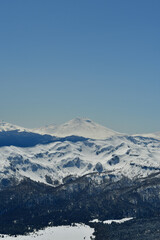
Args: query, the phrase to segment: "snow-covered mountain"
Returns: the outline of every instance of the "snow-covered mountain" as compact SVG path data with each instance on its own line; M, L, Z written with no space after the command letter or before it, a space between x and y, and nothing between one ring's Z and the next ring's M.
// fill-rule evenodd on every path
M19 132L28 131L28 132L32 131L26 128L15 125L2 121L0 121L0 132L7 131L15 131L15 130Z
M111 137L111 136L120 135L120 133L114 131L98 124L89 119L80 118L76 118L72 120L71 120L68 122L58 126L54 125L50 125L48 126L35 129L35 131L41 134L49 134L54 135L58 137L64 137L73 135L80 136L88 138L99 139L105 139Z
M51 126L35 131L40 133L39 134L11 124L0 122L0 157L1 161L0 170L0 181L4 186L10 183L11 179L15 178L18 182L25 177L32 179L33 181L37 181L56 186L65 182L65 178L69 176L75 178L95 172L99 174L107 177L109 172L116 178L121 178L123 175L131 179L146 176L154 172L160 171L160 141L156 138L152 138L140 136L130 136L119 134L96 123L88 119L77 118L59 126ZM40 135L41 132L58 136L58 138L48 135ZM65 137L72 135L78 135L77 137ZM78 136L83 136L82 138Z
M97 173L98 175L97 181L101 181L102 178L111 176L116 179L120 179L121 177L125 176L131 179L143 177L156 172L160 172L160 140L139 137L117 136L113 136L113 137L103 140L84 139L76 141L72 141L60 139L52 143L33 147L22 148L13 146L1 147L0 152L1 165L0 166L0 180L3 186L9 183L14 177L18 181L22 180L25 177L29 178L37 182L41 182L55 186L59 185L65 182L68 177L75 178L88 174Z
M160 139L160 132L153 132L155 133L150 133L140 134L132 135L135 136L141 136L145 137L152 138Z
M160 139L151 137L137 136L132 136L120 134L101 126L88 119L75 119L58 127L49 127L47 132L54 135L46 135L47 131L45 128L43 134L32 131L30 132L25 129L2 122L0 128L0 215L3 225L0 224L0 233L15 234L25 233L29 231L50 225L65 224L70 224L73 222L88 222L93 219L99 219L103 221L112 217L116 219L123 218L156 216L160 216Z

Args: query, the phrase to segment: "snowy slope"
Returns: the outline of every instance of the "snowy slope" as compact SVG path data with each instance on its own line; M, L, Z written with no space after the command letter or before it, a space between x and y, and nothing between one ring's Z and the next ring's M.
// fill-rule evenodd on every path
M98 124L88 119L77 118L57 127L54 126L46 128L45 132L58 136L77 135L89 138L88 139L82 138L77 140L54 138L54 141L50 140L49 143L43 140L36 143L44 143L41 145L26 145L25 147L22 145L15 145L13 141L10 145L2 144L0 148L0 158L1 162L0 167L0 186L8 186L14 178L18 182L25 177L27 177L35 181L57 186L66 182L66 177L71 176L73 178L81 176L86 174L97 173L96 178L98 182L101 181L101 178L108 177L108 171L118 179L124 176L132 179L146 176L154 172L160 171L160 140L155 138L149 138L141 136L127 136L117 133ZM28 130L8 123L0 122L0 128L1 136L4 131L11 131L15 130L20 132L20 135L15 135L18 140L23 141L22 132ZM32 142L34 133L30 133L31 137L28 141ZM45 136L39 135L38 139ZM4 137L0 139L3 141Z
M111 136L120 135L120 133L118 133L112 130L98 124L92 121L92 120L80 118L76 118L72 120L59 126L54 125L50 125L46 127L38 128L40 129L35 129L35 131L42 134L43 133L54 135L60 137L70 136L73 135L82 136L87 138L100 139L105 139L111 137Z
M15 131L15 130L19 132L27 131L30 132L32 131L30 130L26 128L25 128L15 125L2 121L0 121L0 132L7 131Z
M153 132L155 133L150 133L140 134L132 135L135 136L141 136L145 137L152 138L160 139L160 132Z
M38 145L34 147L22 148L13 146L3 147L0 148L0 157L1 161L0 170L0 183L5 186L9 183L10 179L15 178L19 181L26 177L38 182L41 182L55 186L64 183L68 180L64 179L69 176L73 178L92 173L97 173L95 176L97 182L101 182L101 178L108 177L108 173L118 179L124 176L132 179L146 176L152 173L160 171L160 141L155 139L155 140L148 138L122 136L115 136L106 140L95 140L87 139L89 140L75 142L65 141L61 142L60 140L46 145Z

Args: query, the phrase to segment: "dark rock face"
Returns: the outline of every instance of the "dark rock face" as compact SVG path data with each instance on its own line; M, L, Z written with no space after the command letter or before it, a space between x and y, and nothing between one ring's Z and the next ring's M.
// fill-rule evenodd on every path
M15 234L27 232L29 227L31 231L36 228L38 229L45 226L50 222L54 225L69 224L73 222L82 222L87 223L91 220L97 218L101 220L112 219L116 219L126 217L146 218L157 217L160 215L160 180L156 174L149 176L149 177L133 181L125 178L115 182L114 178L109 177L97 185L96 179L100 173L94 173L77 178L69 177L64 180L64 184L55 188L46 185L41 183L37 183L30 180L26 179L19 184L11 187L7 187L0 191L0 233Z
M75 167L80 168L80 167L84 167L85 165L82 160L78 157L74 158L76 159L70 160L62 166L64 167L63 168Z
M46 178L46 182L49 184L53 184L53 182L50 176L46 175L45 178Z
M118 156L113 156L111 160L108 161L108 164L111 165L115 165L119 163L120 161L120 160Z
M95 167L95 170L99 171L97 172L102 172L103 171L103 167L101 163L99 162L98 162Z

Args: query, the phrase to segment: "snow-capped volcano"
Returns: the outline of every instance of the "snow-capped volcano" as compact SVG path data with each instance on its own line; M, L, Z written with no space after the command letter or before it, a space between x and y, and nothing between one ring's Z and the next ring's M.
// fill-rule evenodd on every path
M73 135L80 136L88 138L97 139L105 139L116 135L120 135L120 133L114 131L98 124L89 119L83 118L76 118L72 120L71 120L66 123L59 125L60 126L51 125L37 129L36 128L36 132L46 134L54 135L60 137L64 137Z

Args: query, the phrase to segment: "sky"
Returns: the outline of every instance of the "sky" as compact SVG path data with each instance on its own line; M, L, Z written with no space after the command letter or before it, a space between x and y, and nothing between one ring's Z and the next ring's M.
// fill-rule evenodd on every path
M131 133L146 133L160 131L160 13L160 0L154 0L80 0L5 0L1 0L0 6L0 119L21 126L32 128L54 123L60 124L76 117L88 118L118 132Z

